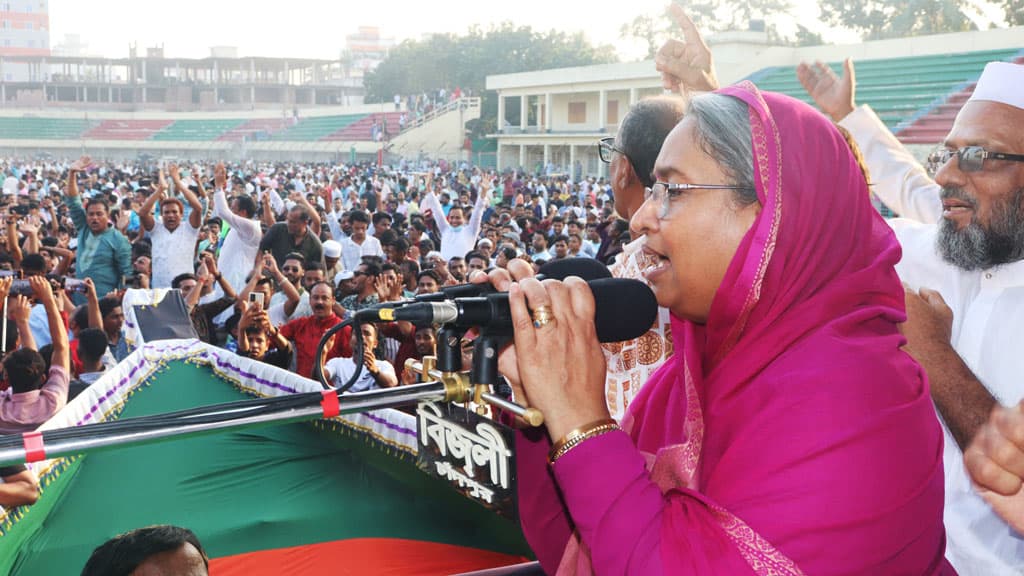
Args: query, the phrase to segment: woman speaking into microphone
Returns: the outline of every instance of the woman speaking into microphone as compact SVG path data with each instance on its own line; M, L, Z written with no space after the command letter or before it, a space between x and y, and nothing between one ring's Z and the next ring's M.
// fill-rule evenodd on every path
M871 205L865 175L838 129L806 104L744 84L694 98L684 119L667 137L655 168L656 181L631 225L646 236L647 277L660 305L671 309L674 355L643 387L620 424L610 419L604 396L604 359L594 331L594 299L583 280L537 281L517 261L489 276L497 290L507 290L515 328L514 345L503 352L500 367L521 401L544 412L545 427L517 432L519 506L523 531L548 574L953 574L944 558L942 436L922 369L900 348L905 342L896 325L904 320L904 291L894 269L901 252L894 235ZM630 314L630 302L620 303L622 314Z

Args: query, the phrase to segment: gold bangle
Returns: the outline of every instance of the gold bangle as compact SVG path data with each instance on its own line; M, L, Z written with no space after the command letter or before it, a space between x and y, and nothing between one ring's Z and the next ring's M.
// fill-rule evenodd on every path
M572 430L555 443L549 453L549 464L553 464L572 449L586 440L603 434L609 432L620 429L615 420L611 418L607 418L592 422Z

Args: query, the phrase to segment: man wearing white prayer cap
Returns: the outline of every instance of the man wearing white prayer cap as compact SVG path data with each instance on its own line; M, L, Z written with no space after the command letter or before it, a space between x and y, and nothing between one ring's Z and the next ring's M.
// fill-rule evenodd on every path
M935 180L894 137L868 106L855 106L854 66L848 60L842 79L822 64L799 66L798 77L820 108L851 133L864 155L873 185L872 190L901 217L890 221L903 247L903 259L896 269L906 285L907 322L903 326L907 350L927 371L932 394L947 436L944 449L946 556L961 576L1024 575L1024 490L1005 497L974 485L964 463L965 455L973 470L990 470L1000 446L991 439L993 426L983 427L990 414L998 421L1005 412L1001 404L1024 410L1024 354L1021 347L1024 340L1024 65L1002 62L989 62L941 146L929 157ZM1024 462L1017 462L1018 477L1024 469ZM975 473L983 481L991 474Z

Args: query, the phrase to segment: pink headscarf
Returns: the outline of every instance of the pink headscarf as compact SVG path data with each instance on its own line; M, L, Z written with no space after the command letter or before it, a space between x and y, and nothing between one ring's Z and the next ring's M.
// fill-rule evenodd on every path
M672 318L676 355L649 380L631 406L623 425L647 460L651 476L666 495L660 548L665 574L938 573L950 569L944 560L942 437L922 369L900 348L905 342L896 325L905 320L903 290L894 268L902 253L894 235L870 203L865 179L840 132L812 107L780 94L762 93L746 82L719 92L747 103L752 133L756 187L762 211L742 241L719 288L704 326ZM699 565L687 549L722 549L715 566ZM576 560L572 541L561 568L586 573L586 549ZM715 530L687 518L710 513L718 521Z

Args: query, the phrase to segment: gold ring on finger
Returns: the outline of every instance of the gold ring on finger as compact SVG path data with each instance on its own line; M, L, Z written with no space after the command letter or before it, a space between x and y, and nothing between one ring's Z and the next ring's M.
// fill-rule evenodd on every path
M554 316L551 307L547 305L541 305L532 311L533 324L535 328L539 329L554 321Z

